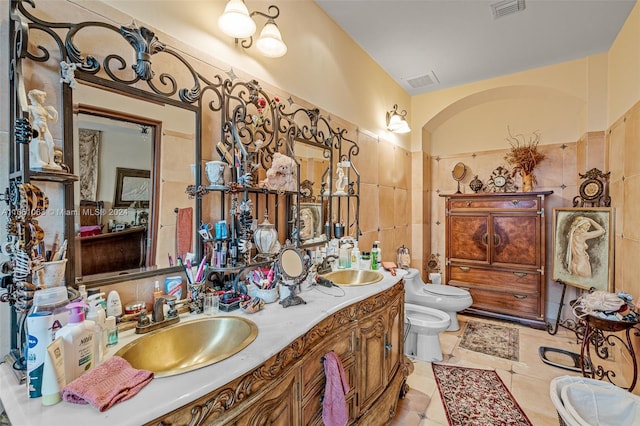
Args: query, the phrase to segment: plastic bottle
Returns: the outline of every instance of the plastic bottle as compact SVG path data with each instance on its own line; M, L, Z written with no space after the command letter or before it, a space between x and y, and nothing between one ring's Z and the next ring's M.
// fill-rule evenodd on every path
M101 301L103 293L90 296L88 302L89 307L86 319L95 322L95 337L94 341L95 349L94 347L95 363L96 365L102 362L107 343L106 322L106 314L102 306Z
M357 240L356 242L355 240L353 244L354 245L352 250L351 253L351 268L356 269L360 269L359 260L360 262L360 253Z
M32 309L26 320L27 330L27 346L25 352L27 363L28 395L33 398L40 397L41 393L45 358L47 345L52 342L56 332L68 323L68 312L66 308L69 302L66 287L60 286L35 291Z
M107 304L106 315L111 316L118 317L122 315L122 305L121 300L119 294L116 290L112 290L109 294L107 298Z
M67 325L66 325L56 332L56 337L61 337L63 341L63 348L65 372L65 383L67 384L95 366L94 340L95 336L95 323L89 320L85 320L84 309L89 308L84 302L74 302L67 305L67 307L70 311Z
M371 253L371 270L378 270L379 268L379 250L377 244L374 242Z
M378 265L381 265L382 261L383 261L382 256L382 251L380 241L376 240L375 242L374 240L374 246L377 250L377 257Z
M107 346L115 346L118 342L118 329L116 323L116 318L112 316L106 317L106 328L107 342Z

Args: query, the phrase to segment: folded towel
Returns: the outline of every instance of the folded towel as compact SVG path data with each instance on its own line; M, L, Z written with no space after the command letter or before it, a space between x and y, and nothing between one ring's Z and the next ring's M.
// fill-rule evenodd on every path
M129 399L135 395L153 379L153 372L145 370L134 369L126 360L118 356L114 356L95 368L83 374L64 387L62 391L62 398L68 402L80 404L92 404L102 412L119 402Z
M332 350L324 356L324 369L326 381L323 402L322 418L325 426L343 426L347 424L349 417L348 409L345 396L349 391L350 387L340 360L338 356Z

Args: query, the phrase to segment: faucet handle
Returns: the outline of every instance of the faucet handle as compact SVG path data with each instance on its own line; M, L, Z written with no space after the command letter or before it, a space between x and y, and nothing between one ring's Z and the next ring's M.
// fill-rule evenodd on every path
M144 309L139 312L138 317L138 327L142 327L146 326L150 324L150 320L147 315L147 311L148 310Z

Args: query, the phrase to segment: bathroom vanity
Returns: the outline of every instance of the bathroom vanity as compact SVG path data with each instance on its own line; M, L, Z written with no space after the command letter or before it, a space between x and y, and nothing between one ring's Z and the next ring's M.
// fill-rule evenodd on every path
M117 404L103 413L88 405L76 405L65 402L49 407L42 406L40 399L29 399L24 385L18 385L8 364L0 365L0 397L13 424L28 425L50 424L52 418L58 423L71 425L210 424L244 424L321 425L322 401L324 390L323 356L332 349L340 358L350 385L350 391L346 396L351 424L383 424L394 417L398 399L404 388L410 366L404 355L404 286L401 280L404 270L394 277L385 271L383 281L365 286L312 289L304 284L302 295L308 304L285 308L276 303L266 305L265 310L249 315L236 311L225 315L242 315L255 322L259 331L255 341L239 353L213 365L179 375L155 379L130 400ZM111 356L122 346L136 338L133 331L123 332L118 345L108 350L107 356ZM184 322L203 315L194 315L181 318Z

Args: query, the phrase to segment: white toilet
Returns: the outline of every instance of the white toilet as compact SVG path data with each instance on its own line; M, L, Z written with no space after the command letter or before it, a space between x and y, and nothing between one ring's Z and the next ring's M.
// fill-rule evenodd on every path
M429 362L436 361L442 361L443 356L439 340L439 333L445 330L449 327L451 320L449 315L445 312L435 309L423 306L407 303L405 303L405 332L407 337L405 343L405 354L420 360Z
M454 286L435 284L424 284L417 269L409 268L407 274L403 277L405 284L405 302L418 305L437 309L445 312L449 314L451 321L447 331L456 331L460 329L457 317L457 312L470 307L473 303L471 295L468 291Z

